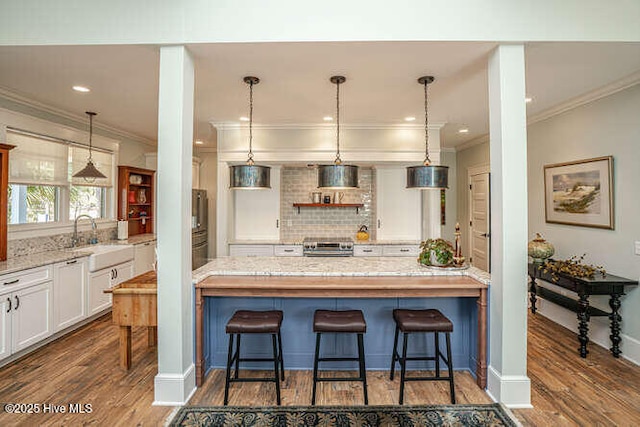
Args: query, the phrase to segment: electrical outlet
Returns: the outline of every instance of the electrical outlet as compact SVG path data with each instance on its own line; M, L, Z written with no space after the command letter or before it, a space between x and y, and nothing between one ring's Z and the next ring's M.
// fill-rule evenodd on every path
M635 241L635 255L640 255L640 241Z

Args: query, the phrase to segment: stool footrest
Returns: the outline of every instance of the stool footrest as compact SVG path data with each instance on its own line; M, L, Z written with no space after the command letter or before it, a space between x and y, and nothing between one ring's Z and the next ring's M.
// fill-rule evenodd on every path
M446 376L434 377L409 377L405 376L404 381L449 381L450 377Z
M361 382L365 379L362 377L317 377L314 379L316 382L321 381L334 382L353 381L357 381Z
M234 358L234 361L237 360L240 362L273 362L274 359L272 358L240 358L238 359Z
M262 377L243 377L241 378L231 378L230 377L229 382L275 382L277 378L273 377L264 378Z

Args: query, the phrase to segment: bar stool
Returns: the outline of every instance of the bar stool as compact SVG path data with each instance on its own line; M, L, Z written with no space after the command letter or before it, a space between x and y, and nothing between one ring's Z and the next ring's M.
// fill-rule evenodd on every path
M284 381L284 370L282 352L282 343L280 329L283 317L283 312L278 310L268 311L260 311L238 310L234 314L226 325L226 332L229 336L229 345L226 372L224 399L224 405L228 405L229 386L231 382L275 382L277 404L281 405L280 388L280 378ZM240 342L241 334L271 334L273 358L240 358ZM255 377L239 378L239 362L250 362L273 361L274 377L263 378ZM234 377L231 379L231 367L235 363ZM236 338L235 355L233 351L235 334Z
M399 404L403 404L405 381L449 381L451 403L455 404L454 380L451 353L450 333L453 332L453 323L439 311L435 309L418 310L400 309L393 309L393 317L396 324L390 374L390 380L394 379L395 362L399 361L401 368L401 377L399 399ZM407 346L408 336L413 333L434 333L435 341L435 356L407 357ZM428 361L435 360L435 377L406 377L406 361ZM439 348L439 336L440 332L445 333L446 341L446 359ZM440 374L440 357L448 367L448 376L443 378ZM398 355L397 347L400 330L403 334L403 341L402 356Z
M313 380L312 405L315 405L316 397L316 390L317 382L322 381L360 381L363 383L364 395L364 404L368 405L368 400L365 363L363 339L363 335L366 331L366 323L362 311L358 310L337 311L323 310L316 310L314 314L313 330L316 334L316 342L314 363ZM356 333L358 345L358 357L320 357L320 345L322 333ZM329 361L359 361L359 376L346 378L336 377L318 377L318 362L328 362Z

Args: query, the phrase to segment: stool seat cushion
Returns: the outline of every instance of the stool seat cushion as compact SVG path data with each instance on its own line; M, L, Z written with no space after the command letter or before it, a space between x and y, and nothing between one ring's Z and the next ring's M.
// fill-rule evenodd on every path
M401 309L393 309L393 317L399 328L403 332L453 332L453 325L451 321L438 310L434 309L417 310Z
M228 322L226 326L226 333L234 334L251 333L277 333L280 329L283 317L283 312L279 310L263 311L237 310Z
M313 332L333 332L356 333L366 333L366 323L362 311L358 310L332 311L330 310L316 310L314 314Z

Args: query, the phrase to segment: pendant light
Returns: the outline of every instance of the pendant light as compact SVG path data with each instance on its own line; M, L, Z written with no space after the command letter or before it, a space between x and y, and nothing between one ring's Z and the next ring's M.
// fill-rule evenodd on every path
M255 165L253 158L252 145L252 131L253 109L253 86L260 82L259 78L251 76L247 76L242 80L249 85L250 91L249 102L250 106L249 115L249 149L248 158L245 165L230 166L230 189L270 189L270 167L266 166Z
M89 129L89 156L87 161L87 165L80 171L73 175L74 178L82 178L88 182L92 182L99 178L105 178L107 177L97 169L93 163L92 158L92 127L93 117L98 114L94 112L85 112L89 117L90 126Z
M432 165L429 157L428 134L428 85L434 81L434 76L423 76L418 79L418 83L424 86L425 129L425 159L422 165L407 167L407 181L406 188L429 189L444 189L448 188L448 166Z
M333 165L318 165L318 188L337 189L343 189L358 188L358 166L342 164L340 156L340 101L340 85L346 81L346 78L342 76L333 76L329 80L336 85L336 119L337 129L336 133L337 145L337 151L335 160Z

